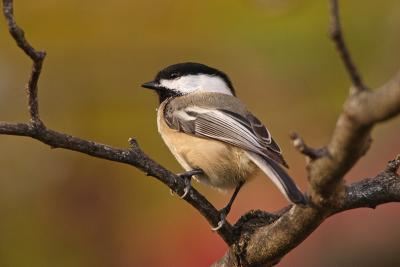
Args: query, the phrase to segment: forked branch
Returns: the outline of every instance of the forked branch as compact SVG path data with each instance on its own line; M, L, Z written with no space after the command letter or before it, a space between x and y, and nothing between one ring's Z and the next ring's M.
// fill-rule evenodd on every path
M397 173L400 163L399 157L389 163L385 170L373 178L369 178L348 186L344 186L343 177L362 155L366 153L371 143L370 134L371 130L376 123L392 118L400 113L400 72L390 81L374 92L367 90L344 42L340 25L337 0L330 0L331 8L331 36L345 65L357 93L349 96L339 117L331 139L324 149L314 149L306 145L302 138L296 134L292 136L295 147L310 159L307 169L310 186L308 191L310 203L307 207L291 206L273 214L260 211L245 213L235 226L226 223L217 232L230 247L228 253L214 266L270 266L276 263L287 253L299 244L308 236L328 217L345 210L363 207L372 207L389 202L400 201L400 178ZM30 137L54 148L62 148L79 152L92 156L131 165L162 182L174 191L182 195L185 185L182 180L146 155L140 148L135 139L130 139L130 148L125 149L113 147L76 137L50 129L40 120L38 98L38 84L45 54L31 46L25 38L23 30L15 23L12 0L3 0L3 11L10 32L17 44L34 62L27 86L28 104L31 121L26 123L18 123L0 122L0 134ZM191 189L185 200L201 213L212 226L216 226L220 218L217 209L195 189Z

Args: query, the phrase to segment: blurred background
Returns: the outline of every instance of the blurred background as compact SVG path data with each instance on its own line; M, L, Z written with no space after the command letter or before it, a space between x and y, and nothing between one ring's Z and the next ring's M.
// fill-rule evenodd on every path
M16 17L32 45L48 52L39 85L41 116L49 128L115 146L127 147L128 137L136 137L144 151L171 171L180 172L180 168L158 135L156 127L157 96L141 88L140 84L153 78L157 71L170 64L187 61L201 62L221 69L231 76L238 95L269 128L280 144L291 167L290 172L302 189L306 189L305 159L290 145L289 132L298 131L310 145L318 147L327 143L344 100L348 94L349 80L327 33L328 25L327 1L287 0L206 0L202 1L164 0L39 1L19 0L15 4ZM138 266L208 266L224 254L227 247L201 215L182 200L171 196L167 187L131 167L60 149L53 150L39 142L22 137L0 136L0 266L8 267L41 266L77 267ZM400 266L399 204L387 204L374 210L362 209L342 213L327 220L304 242L285 257L278 266ZM400 67L400 2L396 0L341 1L342 21L347 42L367 85L375 89L389 79ZM17 47L7 32L4 19L0 18L0 121L28 121L24 88L32 64ZM376 128L373 132L373 144L369 152L345 178L348 183L376 175L400 150L400 119L398 118ZM262 175L243 188L228 219L233 222L249 209L277 210L288 204L279 191ZM196 183L197 188L217 207L223 207L230 197Z

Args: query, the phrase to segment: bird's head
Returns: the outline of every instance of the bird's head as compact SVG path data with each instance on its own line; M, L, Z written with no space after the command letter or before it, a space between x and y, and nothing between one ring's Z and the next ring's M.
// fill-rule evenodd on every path
M226 74L214 68L198 63L186 62L188 63L180 63L169 66L158 72L154 80L143 84L142 87L155 90L159 96L161 102L168 98L184 95L196 92L213 92L231 95L235 95L233 86L230 80Z

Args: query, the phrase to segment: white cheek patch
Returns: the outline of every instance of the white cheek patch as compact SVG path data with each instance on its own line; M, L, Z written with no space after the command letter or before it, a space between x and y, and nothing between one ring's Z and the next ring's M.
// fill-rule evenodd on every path
M225 94L232 95L232 93L230 89L224 80L219 77L203 74L197 75L189 75L178 78L177 79L169 80L164 79L160 80L160 83L163 87L180 92L180 93L185 94L190 93L195 91L206 92L212 92Z

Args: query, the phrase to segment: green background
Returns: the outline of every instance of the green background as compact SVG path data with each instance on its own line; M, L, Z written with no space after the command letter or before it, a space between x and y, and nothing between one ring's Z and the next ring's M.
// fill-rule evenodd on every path
M92 1L20 0L15 3L16 18L32 44L48 52L39 86L41 117L50 128L115 146L126 147L128 137L136 137L142 148L153 158L171 170L179 172L180 168L158 135L155 122L157 101L155 95L141 88L140 84L151 79L163 67L177 62L197 61L219 68L231 77L238 95L269 128L283 149L297 183L306 190L305 159L291 146L288 136L291 131L298 131L309 144L318 147L327 143L350 85L348 77L328 35L328 1L287 0L149 1L106 0ZM206 266L223 255L227 247L198 213L179 198L170 196L168 188L131 167L60 149L53 149L28 138L0 136L0 267L42 266L78 267L97 266ZM303 243L284 258L278 266L396 266L400 265L399 244L399 204L388 204L375 210L363 209L347 212L330 218ZM400 2L396 0L371 1L341 1L342 20L346 40L365 81L370 88L378 87L390 78L400 66ZM32 63L16 46L6 31L5 20L0 18L0 121L28 121L24 88ZM369 152L345 178L349 182L376 175L400 150L400 119L395 119L373 131L373 144ZM250 209L278 210L288 203L263 175L242 189L229 217L231 222ZM195 185L217 207L223 207L230 197L200 185Z

